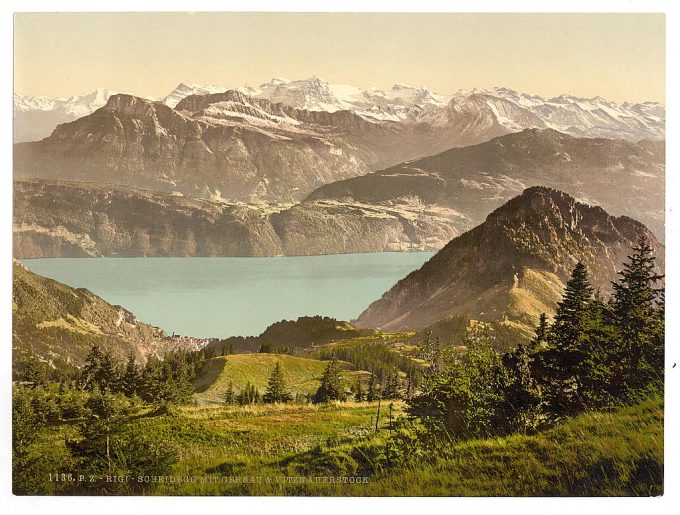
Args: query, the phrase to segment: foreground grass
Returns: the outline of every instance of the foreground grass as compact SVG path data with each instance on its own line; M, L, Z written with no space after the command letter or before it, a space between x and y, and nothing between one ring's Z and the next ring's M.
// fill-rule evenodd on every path
M162 485L156 493L170 495L285 495L400 496L581 496L661 495L663 486L663 401L659 398L650 398L636 405L609 412L594 412L574 418L555 428L533 436L518 435L457 443L446 453L449 458L395 467L385 467L385 446L388 434L386 419L381 417L381 431L373 433L376 404L347 403L325 406L288 406L241 408L197 407L184 409L182 418L201 427L200 432L193 432L193 443L185 442L176 474L203 477L204 483ZM343 483L336 477L369 477L366 484Z
M475 440L455 445L451 459L442 459L426 466L410 466L378 477L362 491L360 495L498 496L640 496L661 495L663 490L663 401L659 398L651 398L640 403L611 413L591 413L574 418L551 430L532 436L515 436L485 440Z
M133 431L172 443L177 447L179 458L171 477L183 479L154 483L148 492L157 495L315 495L338 496L583 496L660 495L663 491L663 399L656 396L611 412L594 412L575 417L552 429L532 436L519 435L442 445L442 457L433 457L431 461L400 465L392 463L386 453L390 432L388 425L389 404L382 403L379 432L375 432L376 403L363 403L259 405L245 407L210 404L187 406L175 410L174 415L140 416L130 421ZM63 464L68 457L62 439L77 436L72 423L48 427L38 445L42 453ZM393 403L393 416L399 416L403 407L401 403ZM350 483L345 478L361 478L359 483Z
M323 461L337 449L351 448L362 443L371 442L376 446L384 440L385 428L388 423L388 412L383 404L380 420L381 431L375 434L376 403L345 402L325 405L296 404L247 406L203 405L182 408L178 416L140 419L136 422L140 431L155 431L159 437L178 443L180 448L180 460L174 471L175 476L201 478L193 483L159 485L155 493L163 495L270 495L301 494L293 485L286 483L286 478L303 476L314 473L312 463L316 457ZM317 467L317 472L334 473L340 471L337 465ZM261 483L246 483L240 482L260 477ZM401 404L395 404L394 416L400 414Z

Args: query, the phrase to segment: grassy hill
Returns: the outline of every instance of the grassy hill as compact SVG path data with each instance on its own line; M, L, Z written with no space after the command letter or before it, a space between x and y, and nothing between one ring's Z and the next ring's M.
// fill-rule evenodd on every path
M132 313L119 306L113 306L88 290L81 288L76 289L50 279L32 273L16 261L13 265L12 328L13 363L15 378L22 378L26 367L42 364L46 369L61 372L74 371L74 367L82 365L89 349L95 343L109 350L120 360L124 360L129 352L134 353L138 359L143 360L150 354L163 354L170 346L164 339L163 331L155 327L139 322Z
M210 343L206 348L207 352L215 352L219 354L225 354L225 349L231 348L233 352L239 353L248 352L258 352L263 344L275 348L285 348L306 349L336 341L367 336L381 335L376 329L358 329L347 322L328 317L316 316L303 316L293 320L284 320L273 323L263 332L257 336L235 336Z
M281 363L285 382L290 392L294 395L298 393L308 395L314 393L320 384L320 380L327 363L324 361L280 354L236 354L209 359L193 383L196 390L196 399L205 402L222 402L230 381L236 393L249 382L259 389L260 393L264 393L270 376L277 362ZM349 386L357 375L366 374L362 372L345 370L343 374ZM350 368L348 363L340 363L343 368Z

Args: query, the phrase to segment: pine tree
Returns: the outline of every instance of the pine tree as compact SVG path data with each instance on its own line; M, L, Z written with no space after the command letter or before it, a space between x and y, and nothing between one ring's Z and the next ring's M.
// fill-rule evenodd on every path
M515 351L505 356L505 365L509 372L509 380L505 392L506 401L504 407L504 414L510 429L525 433L535 430L539 424L541 412L541 395L539 386L533 375L533 358L525 345L520 344Z
M541 313L539 317L539 322L536 328L534 340L533 338L532 343L536 348L546 343L549 329L546 313Z
M366 401L370 402L374 401L378 399L380 395L380 386L377 382L375 374L371 373L368 383L367 388L366 397Z
M82 383L85 388L92 390L96 384L103 392L115 390L116 386L120 384L119 374L116 362L113 357L109 352L101 350L97 344L94 344L87 355L82 374Z
M409 372L407 375L406 382L406 389L404 398L409 401L413 396L415 392L415 385L414 376L413 372Z
M613 399L618 399L623 391L620 345L620 334L616 325L611 324L611 311L601 298L597 297L590 301L584 315L581 335L577 344L583 353L584 358L577 363L575 373L579 379L579 401L583 408L596 409L610 404Z
M346 398L345 390L343 385L337 360L333 358L326 367L319 387L313 398L313 403L319 403L337 400L344 401Z
M365 394L361 377L358 377L353 390L354 392L354 400L358 402L361 402L365 400Z
M284 403L292 400L291 394L287 391L280 362L277 361L274 369L269 379L268 386L263 398L263 402L268 403Z
M228 404L232 404L234 403L236 399L232 381L230 381L226 390L225 395L224 401Z
M590 285L586 268L582 262L578 262L572 272L572 276L567 283L563 298L559 303L555 317L547 338L548 350L542 353L546 374L544 378L546 397L550 410L556 415L572 415L581 409L579 398L583 380L582 371L583 363L587 358L587 351L583 345L582 338L593 291Z
M126 396L131 397L137 394L142 382L142 373L139 367L136 363L134 354L130 352L121 381L121 390Z
M398 375L395 373L390 373L385 382L385 386L382 397L385 399L396 399L400 397Z
M191 401L194 390L190 380L190 371L191 365L186 361L187 356L181 353L167 355L163 361L153 356L149 357L142 373L141 387L137 390L145 401L154 403L164 406L170 404L183 404Z
M140 386L138 389L138 393L143 400L149 402L155 402L159 398L162 387L164 381L161 360L154 356L150 356L147 361L142 371L142 377Z
M97 344L93 344L85 360L81 375L81 383L83 387L92 390L96 384L96 377L100 368L103 354Z
M585 309L592 296L593 290L589 283L585 265L579 261L572 272L571 278L567 283L563 299L559 302L556 314L548 336L548 340L552 347L567 349L572 348L581 331Z
M663 374L663 289L656 286L664 277L656 272L656 268L654 252L645 236L640 236L621 272L619 280L613 284L613 293L611 304L614 322L620 331L623 355L624 378L628 386L634 388L656 379L661 379Z
M254 385L249 382L247 382L245 387L241 391L237 398L237 402L242 405L248 405L255 404L260 402L260 394L258 389Z

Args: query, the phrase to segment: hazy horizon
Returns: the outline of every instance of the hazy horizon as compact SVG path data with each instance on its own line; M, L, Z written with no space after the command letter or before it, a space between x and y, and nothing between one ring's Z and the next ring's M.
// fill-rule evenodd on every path
M460 89L505 87L550 98L564 93L587 98L598 96L619 102L665 102L665 18L663 14L503 14L291 13L19 13L15 15L14 92L23 95L62 97L86 94L99 87L140 96L162 98L181 82L215 85L231 88L246 84L258 86L276 76L298 81L316 75L331 83L344 83L387 90L396 82L427 87L440 94L451 94Z

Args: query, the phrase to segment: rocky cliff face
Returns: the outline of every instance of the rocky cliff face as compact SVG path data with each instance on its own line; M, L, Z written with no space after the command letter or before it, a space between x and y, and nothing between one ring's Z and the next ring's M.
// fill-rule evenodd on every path
M462 316L489 322L500 322L529 338L541 312L553 314L564 285L577 261L582 261L587 266L593 286L606 294L639 235L648 236L659 256L659 265L663 269L663 246L644 225L627 217L612 217L601 208L584 205L565 193L542 187L528 189L490 214L484 223L452 240L420 269L400 281L360 315L356 324L361 327L378 327L387 329L422 328L451 316Z
M13 363L16 368L37 359L47 363L51 368L62 371L71 371L82 365L92 345L97 344L111 352L122 362L132 352L141 363L150 355L162 356L167 351L183 347L167 340L162 330L138 321L132 313L119 306L112 306L86 289L76 289L32 273L16 261L13 265L12 328Z
M559 189L584 202L601 206L613 214L630 216L643 222L663 239L664 201L665 147L663 142L644 141L637 143L619 140L575 138L550 129L528 129L521 132L502 136L485 143L462 148L455 148L434 156L408 162L363 176L328 184L310 194L309 200L338 199L370 203L394 202L398 199L415 196L425 204L453 209L467 216L476 223L482 222L488 213L528 187L541 185Z
M664 177L664 144L660 142L629 143L621 140L579 139L550 130L535 129L500 137L486 143L457 149L362 176L325 185L312 193L304 202L234 203L212 193L211 199L183 197L181 193L157 193L109 185L55 181L17 181L15 188L15 253L16 257L117 255L122 256L244 256L297 255L395 250L438 250L452 238L482 222L489 212L530 186L543 185L558 188L586 203L601 205L609 212L641 220L657 235L663 235ZM210 96L223 100L192 96L180 102L180 111L131 97L117 108L138 117L147 116L187 138L207 130L197 113L234 98L241 109L243 94L232 92ZM327 117L346 117L353 123L363 123L350 113L306 113L321 125ZM277 116L285 117L297 110L281 104ZM143 177L145 168L129 174L135 181ZM259 100L249 107L256 111L267 101ZM267 152L263 160L276 159L276 153ZM96 158L106 161L106 153L93 153ZM112 111L95 115L115 116ZM131 147L115 147L123 153ZM269 185L284 184L289 178Z
M78 120L60 125L43 141L15 145L15 178L37 177L109 183L166 192L177 191L187 195L205 198L219 197L235 201L291 201L300 199L319 186L340 179L362 175L373 169L437 151L468 141L466 133L451 134L427 125L405 125L393 122L369 121L349 111L307 111L257 98L235 91L222 93L190 96L181 100L174 109L160 102L153 102L129 95L113 95L104 107Z
M183 111L128 95L117 95L110 98L106 106L79 120L58 126L50 137L38 142L18 144L15 148L15 177L41 177L103 182L145 188L158 191L178 191L188 195L203 197L222 196L233 200L272 199L289 201L303 196L316 187L327 182L366 173L369 169L364 156L350 145L329 138L313 127L284 123L272 113L261 111L261 119L248 114L248 106L240 106L240 112L215 109L210 118L205 110L193 117Z
M105 185L43 180L15 181L14 207L14 255L18 258L111 256L267 256L439 249L469 222L463 218L453 219L438 211L429 211L418 204L385 205L377 207L365 204L330 201L307 202L299 204L242 204L180 196Z

